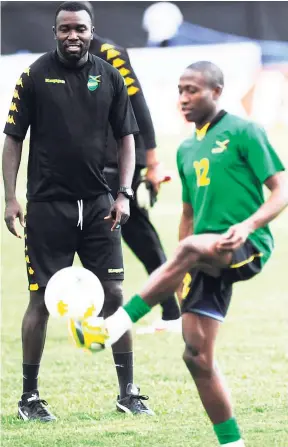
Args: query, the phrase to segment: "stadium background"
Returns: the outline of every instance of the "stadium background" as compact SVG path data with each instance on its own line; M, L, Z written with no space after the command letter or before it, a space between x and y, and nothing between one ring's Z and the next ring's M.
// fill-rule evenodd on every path
M68 343L66 328L54 321L49 322L48 338L40 374L40 384L43 395L51 404L60 421L52 428L33 426L33 430L15 419L16 405L21 387L21 344L20 327L27 300L23 243L9 234L3 224L1 245L2 313L1 343L2 349L2 383L1 394L3 447L34 446L121 447L129 443L133 446L212 446L216 444L192 383L181 361L182 342L179 334L158 334L135 337L136 381L151 398L151 405L158 415L154 420L128 419L114 413L113 408L117 382L109 352L93 358L78 351ZM186 26L177 41L186 44L162 48L150 48L142 24L143 10L153 2L92 2L94 6L96 32L128 47L132 62L142 84L155 124L160 155L168 169L174 173L174 181L162 188L158 203L151 214L168 254L173 252L177 239L177 227L181 210L180 186L175 169L175 156L178 143L193 130L183 123L177 108L177 79L184 67L198 59L209 59L220 65L226 77L226 86L222 104L228 110L256 120L263 124L281 157L287 165L288 113L288 75L287 10L286 2L174 2L181 8ZM272 224L275 235L276 250L263 275L245 284L237 285L230 313L221 333L219 358L233 392L238 417L249 447L287 447L287 368L288 364L287 313L287 287L285 279L287 252L287 212ZM15 83L23 70L42 53L55 47L51 29L55 10L59 2L9 2L1 2L1 29L0 120L4 126ZM142 267L125 247L126 276L124 293L127 297L138 289L146 276ZM17 188L19 198L24 207L28 144L29 134L25 143ZM142 324L152 321L159 312L156 308Z

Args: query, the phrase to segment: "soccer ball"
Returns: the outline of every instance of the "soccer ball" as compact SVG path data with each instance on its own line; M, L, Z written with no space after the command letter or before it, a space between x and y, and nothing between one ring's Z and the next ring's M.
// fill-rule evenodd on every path
M105 342L108 338L108 334L104 326L104 319L101 317L97 317L93 316L85 319L70 319L68 322L68 329L71 337L74 343L77 347L89 352L94 353L101 351L105 348Z
M102 309L104 302L104 290L98 278L90 271L82 267L71 266L67 268L61 269L52 276L47 285L45 292L45 304L51 316L60 319L66 320L71 318L84 319L93 316L98 316Z

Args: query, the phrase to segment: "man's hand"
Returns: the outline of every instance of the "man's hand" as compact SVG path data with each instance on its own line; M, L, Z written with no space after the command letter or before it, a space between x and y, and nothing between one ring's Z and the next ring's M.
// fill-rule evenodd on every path
M147 167L146 175L145 176L148 181L150 181L156 194L158 194L160 187L161 183L162 183L165 176L164 173L163 165L160 163L156 163Z
M16 227L16 219L18 218L22 227L25 227L24 215L22 209L20 205L16 199L14 199L6 202L5 213L5 217L4 217L8 230L16 237L21 239L23 237L17 232Z
M158 194L158 193L160 189L161 183L170 181L171 177L165 174L163 165L159 162L156 163L152 165L148 165L145 177L148 181L150 181L156 194Z
M231 226L228 231L221 236L217 245L216 246L217 251L228 251L235 250L241 247L246 241L248 237L253 231L251 223L247 220L237 224Z
M112 231L119 228L121 224L122 225L123 225L128 221L130 214L130 206L129 199L122 194L120 192L117 198L111 208L110 211L109 215L104 218L106 220L112 220L113 224L111 230Z

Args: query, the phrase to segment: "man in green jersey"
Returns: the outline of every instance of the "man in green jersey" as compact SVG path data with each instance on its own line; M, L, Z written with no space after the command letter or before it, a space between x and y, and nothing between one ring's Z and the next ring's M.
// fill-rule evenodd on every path
M233 415L230 397L215 361L214 354L215 342L219 327L227 312L232 294L232 286L235 282L249 279L259 273L271 254L273 247L273 238L267 225L288 205L288 187L283 165L268 140L264 130L256 124L220 110L218 103L224 84L222 71L215 65L205 61L192 64L184 72L179 81L179 93L182 110L187 120L195 123L196 129L193 136L180 145L177 155L177 162L182 185L183 210L179 230L180 242L173 257L152 274L140 293L132 298L127 304L106 320L106 345L112 345L134 323L147 313L169 293L177 289L180 283L184 281L182 310L183 316L183 335L185 343L184 360L196 385L203 405L212 423L220 445L243 447L244 443L241 437L237 423ZM265 203L262 188L264 183L272 193ZM105 333L99 329L104 344Z

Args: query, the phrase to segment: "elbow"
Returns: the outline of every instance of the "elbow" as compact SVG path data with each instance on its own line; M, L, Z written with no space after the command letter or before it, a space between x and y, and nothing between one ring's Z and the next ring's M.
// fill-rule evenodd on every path
M285 209L288 205L288 184L287 184L283 192L283 197L284 207Z
M287 207L288 205L288 180L286 176L286 174L284 178L285 180L284 182L283 180L281 187L281 191L283 199L283 203L284 207Z
M287 175L285 171L281 171L276 177L275 175L276 181L274 185L272 183L270 190L272 191L272 195L276 194L274 195L279 199L275 199L282 205L282 209L286 208L288 205L288 179Z

